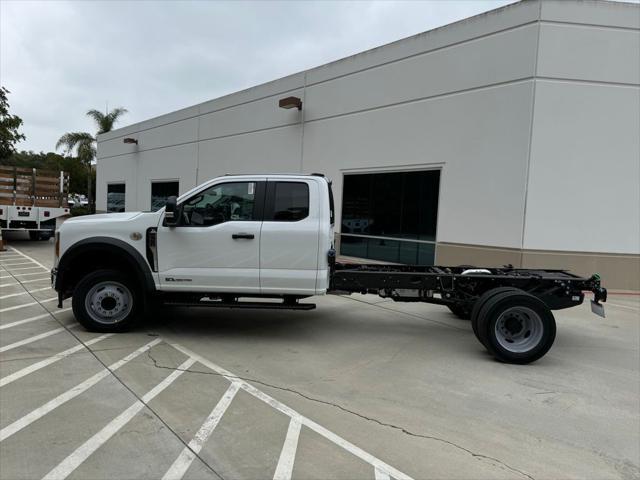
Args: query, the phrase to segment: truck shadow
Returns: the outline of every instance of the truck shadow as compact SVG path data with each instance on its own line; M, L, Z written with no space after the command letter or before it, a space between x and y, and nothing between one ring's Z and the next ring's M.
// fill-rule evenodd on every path
M458 319L452 320L444 311L441 320L433 320L400 314L395 315L389 311L372 315L371 312L348 310L327 306L315 310L303 312L297 311L254 309L231 309L199 307L165 307L161 314L146 321L144 326L150 330L168 330L171 334L202 337L253 340L293 341L312 342L325 340L332 341L336 336L355 342L365 339L376 341L382 339L411 339L420 338L430 342L443 342L450 343L452 348L457 348L456 343L465 344L475 340L469 324Z

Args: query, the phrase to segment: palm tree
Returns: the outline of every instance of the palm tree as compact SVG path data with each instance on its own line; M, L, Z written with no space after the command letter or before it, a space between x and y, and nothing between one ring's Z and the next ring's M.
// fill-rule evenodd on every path
M63 148L68 155L75 150L77 158L86 165L88 171L87 184L89 207L91 210L92 184L92 162L96 155L96 138L88 132L70 132L61 136L56 145L56 150ZM88 111L87 116L91 117L94 121L98 130L96 135L111 131L113 127L120 117L128 111L123 108L115 108L109 112L103 113L94 109Z
M94 120L98 128L97 134L100 134L108 132L112 130L114 125L118 120L121 116L128 112L126 109L119 107L121 108L116 108L105 114L97 110L93 109L88 111L87 114L89 116Z

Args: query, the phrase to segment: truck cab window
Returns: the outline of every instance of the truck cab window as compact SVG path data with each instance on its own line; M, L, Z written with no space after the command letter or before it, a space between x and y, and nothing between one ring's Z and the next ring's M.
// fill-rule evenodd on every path
M255 182L236 182L215 185L197 194L183 204L183 225L200 226L209 226L231 221L249 221L254 219Z
M298 182L276 182L274 193L274 203L273 216L268 220L279 221L298 221L307 217L309 213L309 188L306 183Z

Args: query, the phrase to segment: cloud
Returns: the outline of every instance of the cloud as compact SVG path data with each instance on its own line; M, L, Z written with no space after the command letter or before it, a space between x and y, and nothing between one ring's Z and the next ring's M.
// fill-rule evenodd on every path
M27 140L19 145L20 149L52 151L61 134L68 131L94 131L85 113L88 109L123 106L129 110L120 126L139 121L214 98L335 60L507 4L514 0L336 2L248 1L244 2L164 1L104 2L4 1L0 2L0 82L11 91L9 98L12 112L22 117Z

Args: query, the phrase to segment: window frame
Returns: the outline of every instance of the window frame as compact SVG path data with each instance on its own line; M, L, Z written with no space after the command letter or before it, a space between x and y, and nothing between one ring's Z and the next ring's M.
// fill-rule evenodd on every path
M311 199L309 183L305 181L299 180L274 179L267 182L263 220L265 222L271 222L294 223L308 219L310 217ZM275 200L276 186L278 183L299 184L305 185L307 192L307 214L306 216L296 220L277 220L273 218L275 211Z
M244 222L261 221L263 220L264 208L265 182L257 180L234 180L230 181L225 181L209 185L205 188L194 193L186 199L180 201L177 207L180 213L181 218L181 222L176 227L186 227L211 228L231 222ZM182 223L183 209L186 203L210 189L230 184L242 184L255 183L253 212L252 215L252 220L229 220L211 225L200 225L186 224ZM166 226L166 222L163 219L163 226Z
M107 188L106 197L106 212L109 213L120 213L120 212L109 210L109 187L112 186L116 185L120 185L124 186L124 207L123 211L126 211L126 182L127 181L124 180L120 181L111 181L106 183ZM112 192L115 193L119 193L117 192Z

